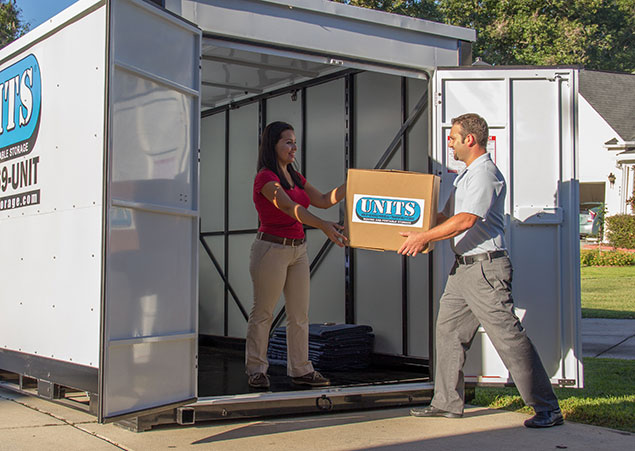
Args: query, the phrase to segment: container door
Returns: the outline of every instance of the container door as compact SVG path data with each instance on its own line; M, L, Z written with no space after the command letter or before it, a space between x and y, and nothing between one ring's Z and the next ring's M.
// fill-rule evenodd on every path
M197 305L198 173L200 65L201 34L197 28L147 2L139 0L112 0L108 3L110 26L108 94L107 200L105 242L106 257L102 314L102 348L99 395L99 420L106 421L192 401L197 397L197 345L198 328Z
M441 208L449 195L454 179L462 164L454 161L447 143L452 118L468 112L478 113L487 120L490 127L488 150L507 181L506 238L514 269L513 292L517 313L536 347L553 384L582 387L579 245L578 228L578 196L576 131L576 112L577 72L572 69L552 69L458 68L436 71L434 83L434 149L435 173L442 177L440 203ZM490 383L511 383L510 375L481 327L468 356L465 369L466 381ZM449 245L445 243L435 249L435 298L438 304L453 257Z

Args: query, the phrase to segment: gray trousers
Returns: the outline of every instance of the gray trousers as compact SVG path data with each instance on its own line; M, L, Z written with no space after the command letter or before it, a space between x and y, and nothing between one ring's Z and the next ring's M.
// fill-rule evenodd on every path
M454 413L462 413L464 408L464 379L463 368L466 352L470 347L480 324L484 329L508 370L525 403L538 412L558 409L558 402L538 353L513 310L513 299L511 293L512 267L509 258L503 257L464 265L455 264L450 273L440 304L436 326L436 360L434 396L431 405L437 408Z

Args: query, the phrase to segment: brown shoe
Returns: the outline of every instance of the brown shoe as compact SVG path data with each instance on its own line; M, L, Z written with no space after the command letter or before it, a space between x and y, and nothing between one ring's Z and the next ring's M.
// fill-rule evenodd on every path
M299 385L307 385L313 387L327 386L330 385L330 380L326 378L317 371L314 371L308 374L298 377L291 378L293 383Z
M248 381L249 386L256 388L270 388L270 382L269 378L266 374L262 373L256 373L249 376Z

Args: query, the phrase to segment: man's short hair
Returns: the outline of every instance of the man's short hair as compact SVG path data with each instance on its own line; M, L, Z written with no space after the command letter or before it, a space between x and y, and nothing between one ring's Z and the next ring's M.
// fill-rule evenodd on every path
M475 138L476 141L481 147L486 148L489 135L488 123L479 115L473 113L469 113L456 117L451 120L452 125L459 124L462 130L460 132L463 142L468 134L472 134Z

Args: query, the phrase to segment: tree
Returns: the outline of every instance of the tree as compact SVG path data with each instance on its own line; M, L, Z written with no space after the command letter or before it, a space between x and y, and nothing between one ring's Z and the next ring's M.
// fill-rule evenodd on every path
M473 49L473 55L493 64L546 65L564 64L571 65L583 65L590 69L614 70L631 72L635 71L635 0L401 0L384 1L374 0L334 0L341 2L434 20L475 29L478 37Z
M17 7L16 0L2 0L0 3L0 48L4 47L27 32L29 29L29 25L22 22L21 16L21 10Z
M380 10L393 13L437 21L442 21L443 19L435 0L333 0L340 3Z
M635 0L440 0L439 5L446 23L474 28L478 34L473 54L492 64L526 64L535 65L580 64L592 69L635 71L635 41L633 37L635 22Z

